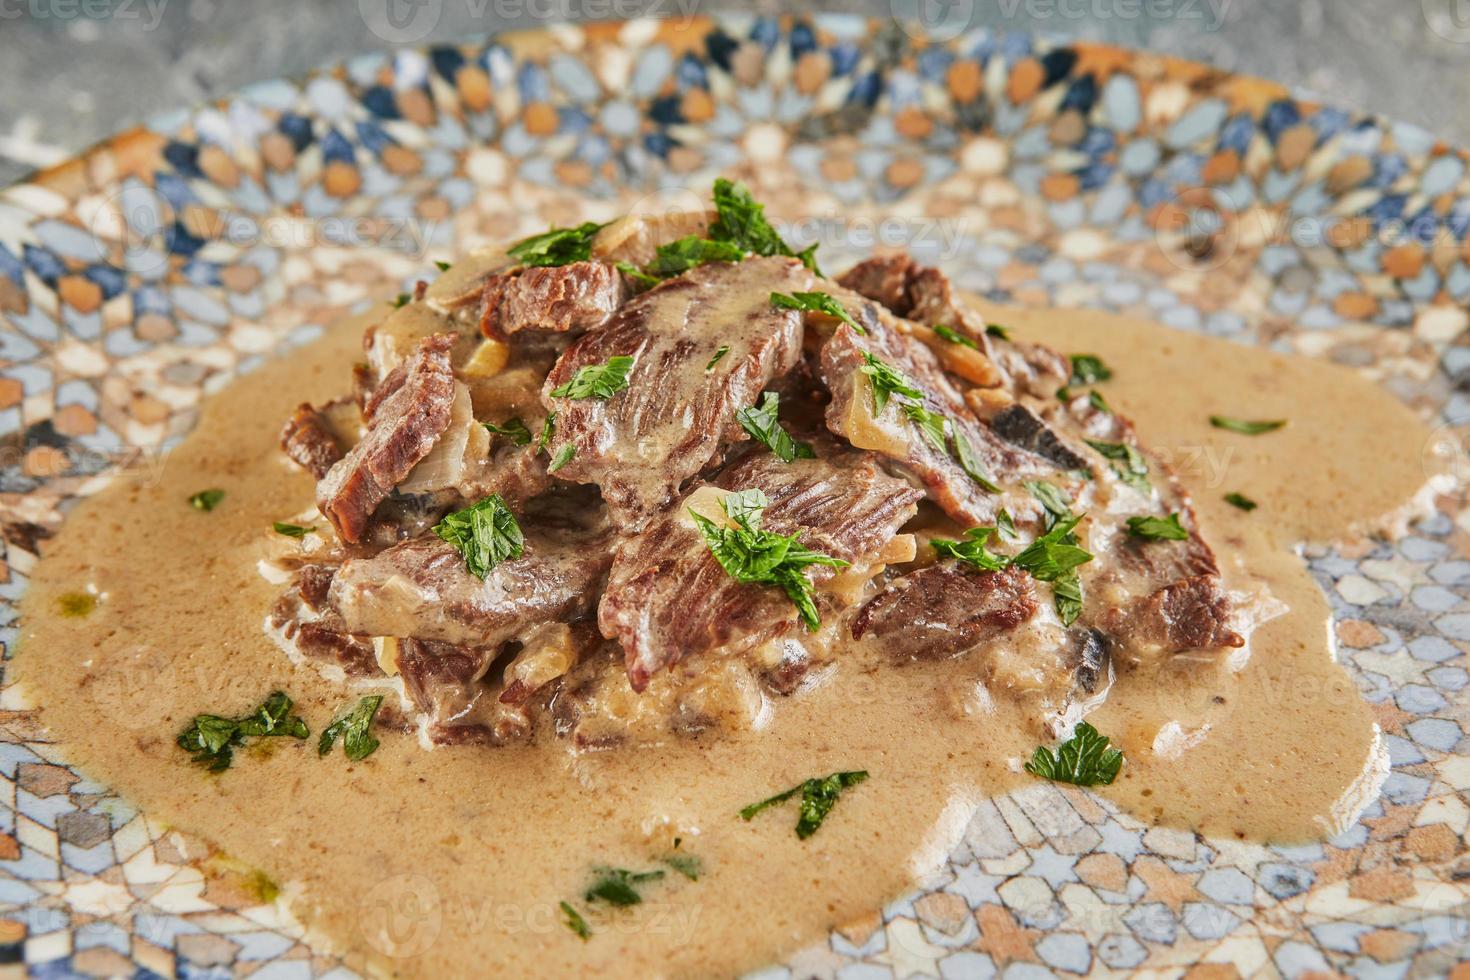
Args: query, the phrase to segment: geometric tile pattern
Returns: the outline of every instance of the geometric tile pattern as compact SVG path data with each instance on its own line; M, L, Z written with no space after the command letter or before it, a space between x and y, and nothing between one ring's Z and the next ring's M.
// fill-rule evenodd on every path
M977 31L933 42L918 28L838 16L642 21L567 27L449 47L366 55L300 80L259 84L223 102L154 120L0 194L0 643L14 640L14 599L69 502L110 478L147 479L161 452L188 431L200 398L346 312L394 294L458 250L590 216L607 217L642 199L676 201L720 173L744 177L802 244L820 239L829 267L898 244L947 269L962 287L1003 303L1102 307L1193 330L1333 360L1361 370L1441 426L1430 451L1466 464L1462 424L1470 420L1470 180L1466 155L1417 128L1304 101L1275 85L1152 54ZM1276 848L1145 827L1087 792L1041 783L983 805L947 865L912 896L841 929L769 976L1013 977L1107 973L1425 976L1448 973L1470 948L1470 672L1470 525L1456 486L1445 485L1434 515L1398 542L1309 549L1305 557L1334 606L1340 651L1385 733L1393 767L1379 800L1345 833L1321 845ZM341 968L309 947L268 879L223 860L206 842L161 826L64 764L12 689L0 687L0 964L24 964L34 976L321 976Z

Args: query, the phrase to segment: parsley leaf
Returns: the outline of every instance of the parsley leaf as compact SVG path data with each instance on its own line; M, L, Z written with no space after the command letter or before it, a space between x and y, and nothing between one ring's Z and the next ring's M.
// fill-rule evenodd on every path
M799 793L801 798L799 816L796 828L798 838L805 840L817 831L838 800L843 790L857 785L869 777L866 771L834 772L826 777L809 779L795 787L742 809L738 815L747 822L764 810L783 803Z
M1012 517L1005 508L1000 508L997 512L996 523L999 534L1004 537L1013 539L1018 535Z
M715 367L730 351L729 345L721 345L715 352L704 368L706 373L712 372Z
M1110 379L1113 375L1110 369L1097 356L1089 354L1071 356L1072 373L1069 384L1086 385Z
M926 408L920 404L905 404L901 407L906 417L917 425L925 438L941 452L946 451L946 443L948 432L948 421L944 415Z
M1076 539L1072 532L1082 517L1078 515L1056 519L1047 532L1035 540L1012 560L1014 564L1029 572L1036 580L1052 582L1055 608L1064 625L1071 626L1080 615L1082 608L1082 585L1075 568L1092 560L1093 555L1076 545Z
M278 522L273 522L273 528L275 532L284 536L300 539L315 530L315 526L311 526L307 527L289 523L276 521Z
M810 444L794 440L781 426L778 419L779 395L775 392L764 392L760 407L748 407L737 410L735 416L742 428L784 462L790 463L797 458L816 458Z
M1125 443L1112 443L1090 440L1086 440L1089 446L1114 463L1113 468L1124 483L1146 495L1150 494L1152 490L1148 477L1149 470L1146 461L1133 445Z
M718 177L713 184L713 199L717 214L716 219L709 227L709 238L717 242L732 243L744 251L763 256L781 255L790 256L795 254L765 217L764 206L756 202L745 185Z
M662 879L666 873L661 870L642 872L633 872L626 869L605 867L597 869L598 879L585 891L584 899L589 902L601 900L620 907L632 906L642 902L642 898L635 886L644 882Z
M572 905L565 901L560 901L559 906L564 916L563 923L584 941L590 939L592 933L585 919Z
M179 747L190 753L193 761L213 772L221 772L231 765L234 749L240 746L247 737L290 737L303 739L310 735L306 723L299 716L290 714L293 702L285 693L277 691L270 694L265 701L250 714L236 719L204 714L195 716L190 725L175 739Z
M961 334L946 325L940 324L933 327L935 334L941 338L951 343L967 347L974 350L979 350L980 348L977 342L969 337Z
M1072 500L1065 492L1051 483L1040 481L1028 481L1023 484L1036 500L1041 503L1048 514L1048 526L1054 524L1056 520L1072 517L1071 506Z
M206 489L191 495L188 499L189 504L195 509L207 512L213 510L225 496L225 491L221 489Z
M1140 538L1159 540L1187 540L1189 535L1185 528L1181 525L1179 513L1172 513L1166 518L1151 516L1137 516L1128 518L1127 525L1130 533Z
M939 555L954 558L982 571L1001 571L1012 563L1010 557L991 553L986 546L996 532L996 528L986 527L976 527L965 532L964 540L958 542L944 539L932 539L930 543Z
M1050 780L1084 786L1111 784L1119 773L1123 762L1122 752L1109 748L1109 739L1084 720L1076 726L1073 736L1058 747L1054 754L1044 747L1038 747L1031 760L1024 765L1026 771Z
M799 543L799 534L782 535L759 529L760 521L768 501L764 493L755 488L728 494L721 503L725 513L736 526L732 528L718 525L691 509L690 513L713 555L726 572L739 582L778 586L787 594L808 629L814 631L820 626L820 617L815 604L811 582L804 572L806 566L846 567L848 562L810 550Z
M670 854L660 860L688 879L697 881L702 871L702 863L698 857L685 854Z
M319 757L329 754L339 736L343 739L344 753L351 761L361 761L377 749L380 743L369 731L373 719L383 700L383 695L371 695L363 698L350 710L335 719L321 734L318 745Z
M1112 414L1112 410L1100 392L1091 389L1088 393L1089 403L1094 409L1107 414Z
M389 305L393 306L394 309L400 309L409 303L411 299L410 293L400 293L394 300L389 301Z
M1225 501L1229 503L1233 506L1246 512L1252 511L1258 507L1257 502L1237 492L1231 492L1224 496Z
M491 569L504 561L521 557L524 543L521 529L502 497L496 492L468 508L447 515L433 527L433 532L456 548L464 558L470 573L483 580Z
M1001 488L988 478L968 439L958 428L954 426L952 435L955 447L955 456L963 471L984 489L991 493L1001 493Z
M1211 426L1240 434L1253 436L1277 430L1287 425L1287 420L1268 420L1254 421L1242 420L1216 415L1211 415L1210 420Z
M523 421L519 417L514 417L501 424L487 422L481 423L489 432L508 438L513 444L520 446L529 445L532 440L532 435Z
M452 267L450 262L440 260L436 260L434 263L437 268L442 272L448 271Z
M592 240L603 225L595 222L586 222L574 228L554 228L546 232L523 239L509 247L508 254L522 264L530 266L560 266L587 260L591 257Z
M563 467L575 457L577 449L576 444L568 442L557 453L548 466L547 473L554 473Z
M881 415L891 395L914 399L922 399L924 393L913 382L897 370L867 351L863 351L862 355L865 363L859 370L870 378L873 393L875 417Z
M1008 328L997 324L988 324L985 328L987 335L1006 340L1010 340L1010 332Z
M738 262L744 258L745 252L739 245L728 241L716 241L692 235L659 246L653 259L645 268L646 272L656 277L671 277L708 262Z
M550 396L556 398L585 399L590 397L606 400L629 386L628 377L634 363L634 357L621 355L610 357L605 364L584 365L578 368L572 379L552 390Z
M1083 597L1080 577L1074 570L1063 574L1052 582L1054 602L1054 606L1063 625L1071 627L1080 615L1083 607Z
M540 452L545 450L554 434L555 430L555 421L557 413L553 411L546 416L537 442L536 451Z
M645 287L649 287L659 284L661 280L657 277L649 274L631 263L624 261L615 262L615 267L623 274L636 283Z
M814 291L812 292L799 292L789 295L777 292L770 293L770 302L780 308L814 312L833 317L847 324L859 334L865 335L866 331L835 298L824 292Z

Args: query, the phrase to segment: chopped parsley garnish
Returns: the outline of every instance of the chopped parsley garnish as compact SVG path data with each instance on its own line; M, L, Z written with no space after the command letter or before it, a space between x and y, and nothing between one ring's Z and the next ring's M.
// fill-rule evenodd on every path
M697 236L688 236L658 247L654 259L645 267L645 271L655 277L665 278L677 275L708 262L738 262L744 258L745 252L738 244L728 241L717 241Z
M286 736L301 739L308 737L309 731L303 719L290 713L294 702L284 693L276 690L250 715L234 719L205 714L196 715L190 725L176 739L177 744L192 755L192 761L205 766L212 772L220 772L230 767L234 751L248 737Z
M188 499L189 504L195 509L207 512L213 510L225 496L225 490L212 488L200 491L191 495Z
M1017 534L1013 519L1009 512L1005 508L1001 508L997 511L996 522L997 530L1001 536L1011 539L1015 538Z
M731 348L727 345L721 345L715 352L711 358L707 363L704 370L708 373L712 372L716 365L729 353Z
M567 443L559 450L548 466L547 473L554 473L563 467L575 457L577 449L576 445L572 443Z
M1098 356L1087 354L1071 356L1072 373L1069 384L1088 385L1107 380L1113 376L1111 371Z
M1091 389L1088 393L1089 404L1095 409L1108 414L1112 414L1112 410L1100 392Z
M1060 745L1054 753L1043 747L1038 747L1024 768L1028 772L1056 782L1063 782L1081 786L1108 785L1114 781L1122 766L1123 757L1120 751L1109 748L1109 739L1084 720L1078 723L1072 737Z
M936 335L951 343L967 347L974 350L979 350L980 348L977 342L969 337L961 334L946 325L940 324L933 327Z
M809 779L790 789L742 809L738 815L747 822L764 810L781 804L800 793L800 811L796 829L797 838L807 839L817 831L838 800L842 791L864 781L869 776L866 771L834 772L826 777Z
M925 438L941 452L945 452L948 432L948 421L944 415L930 410L919 404L905 404L901 407L906 417L917 425Z
M1035 540L1013 559L1014 564L1029 572L1037 579L1043 581L1055 581L1065 577L1079 566L1092 560L1093 555L1076 545L1076 539L1072 532L1081 519L1081 514L1057 521L1048 531Z
M1001 493L1001 488L988 478L968 439L958 428L953 427L953 438L956 458L964 472L984 489L991 493Z
M372 754L380 744L378 739L371 735L369 730L374 717L383 700L383 695L365 696L351 709L338 717L321 733L318 744L319 757L330 753L337 739L342 738L345 754L351 761L360 761Z
M1243 511L1248 512L1252 511L1258 507L1258 503L1238 492L1231 492L1224 496L1225 501L1235 507Z
M545 451L555 431L555 421L557 413L553 411L546 416L537 443L536 452Z
M661 280L657 277L649 274L631 263L624 261L620 261L614 264L620 272L640 285L649 287L659 284Z
M1188 531L1181 525L1179 514L1173 513L1164 518L1153 516L1140 516L1130 517L1126 522L1131 535L1147 539L1180 541L1188 539Z
M810 550L799 543L799 534L782 535L760 529L760 522L768 501L764 493L758 489L749 489L727 495L720 505L736 527L721 526L690 509L690 513L713 555L726 572L739 582L777 586L783 590L796 608L802 621L813 632L820 626L820 617L814 601L812 585L804 570L807 566L846 567L848 562Z
M606 400L629 386L628 376L634 364L634 357L620 355L610 357L606 363L587 365L578 368L572 379L552 390L550 396L556 398L585 399L590 398Z
M702 871L702 863L697 856L685 854L670 854L660 859L667 865L689 880L697 881Z
M1237 419L1215 415L1211 415L1210 422L1213 427L1240 434L1253 436L1277 430L1287 425L1287 420L1264 420L1254 421Z
M315 531L315 526L304 526L283 522L273 522L273 528L275 532L284 536L300 539L309 533Z
M862 355L865 363L859 370L870 378L873 395L875 416L881 416L891 395L897 395L913 399L922 399L923 393L913 382L897 370L867 351L863 351Z
M619 907L633 906L642 902L642 897L635 886L642 883L661 879L666 875L662 869L644 872L635 872L619 868L597 868L596 872L598 877L586 891L584 897L586 901L591 902L600 900Z
M988 324L985 328L987 335L999 338L1005 340L1010 340L1010 335L1009 328L996 324Z
M836 318L849 326L859 334L866 334L865 328L855 320L835 298L824 292L814 291L812 292L799 292L789 295L777 292L770 293L770 302L777 307L796 310L815 312Z
M1049 514L1048 527L1059 519L1065 519L1072 516L1071 508L1072 500L1065 492L1053 484L1042 481L1026 481L1024 486Z
M998 555L990 551L987 546L992 537L996 532L996 528L988 527L976 527L965 532L964 539L958 542L944 539L934 539L930 542L938 555L950 557L970 565L980 571L1001 571L1012 562L1008 556Z
M434 263L437 268L442 272L447 272L451 267L451 263L441 260L436 260Z
M585 919L572 905L565 901L560 901L559 906L564 918L562 923L584 941L590 939L592 933Z
M525 238L509 247L508 254L522 264L530 266L560 266L587 260L591 257L592 240L604 225L594 222L586 222L574 228L555 228L543 233Z
M1091 447L1113 463L1113 469L1124 483L1146 495L1151 493L1152 488L1148 478L1149 469L1146 462L1137 449L1130 444L1086 440Z
M388 303L395 309L400 309L409 303L411 299L410 293L399 293L396 298Z
M487 422L481 423L489 432L505 437L514 444L520 446L529 445L533 438L531 433L523 421L519 417L514 417L501 424Z
M759 407L748 407L736 411L735 416L742 428L784 462L791 463L797 458L816 458L810 444L794 440L780 424L778 416L779 408L779 396L776 392L766 391L763 396Z
M433 527L434 533L457 549L465 560L470 573L483 580L491 569L504 561L521 557L524 544L521 528L500 494L494 493L468 508L447 515Z
M709 238L717 242L732 243L744 251L761 256L783 255L791 257L795 254L765 217L764 206L756 202L745 184L718 177L713 184L713 199L717 215L709 230Z

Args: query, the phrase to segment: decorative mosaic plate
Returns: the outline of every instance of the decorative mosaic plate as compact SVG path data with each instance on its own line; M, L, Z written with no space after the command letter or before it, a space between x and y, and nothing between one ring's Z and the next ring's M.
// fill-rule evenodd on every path
M201 397L348 311L393 294L465 247L619 211L652 193L702 190L719 173L743 175L803 244L820 238L830 268L881 245L905 245L973 291L1002 302L1100 307L1357 366L1443 425L1429 451L1465 459L1453 424L1467 419L1470 186L1466 155L1419 129L1307 102L1272 84L1150 54L977 32L935 41L895 23L819 17L639 22L561 28L455 47L370 54L303 80L263 83L217 105L156 120L0 194L0 501L5 643L15 637L13 603L69 500L94 490L110 470L145 480L158 450L186 432ZM1390 976L1445 974L1466 954L1470 930L1470 759L1461 725L1469 716L1470 526L1447 487L1437 514L1399 541L1306 553L1337 612L1337 641L1385 734L1394 766L1381 795L1354 827L1326 844L1285 848L1208 840L1179 830L1149 829L1094 797L1043 784L983 806L946 866L918 893L839 931L770 976L1022 976L1135 970ZM195 839L160 826L63 763L10 689L0 699L0 963L22 963L38 976L313 976L341 969L309 947L285 910Z

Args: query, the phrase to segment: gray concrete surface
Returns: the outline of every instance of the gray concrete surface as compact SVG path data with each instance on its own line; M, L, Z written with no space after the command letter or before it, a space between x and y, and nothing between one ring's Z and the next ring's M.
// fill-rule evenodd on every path
M0 0L0 185L159 112L220 97L249 82L298 73L361 51L411 41L451 41L478 34L563 20L727 10L843 10L879 16L906 15L946 27L967 23L1101 40L1159 50L1274 79L1347 107L1363 108L1422 124L1446 138L1470 144L1470 0L820 0L816 4L786 0L734 3L729 0Z

